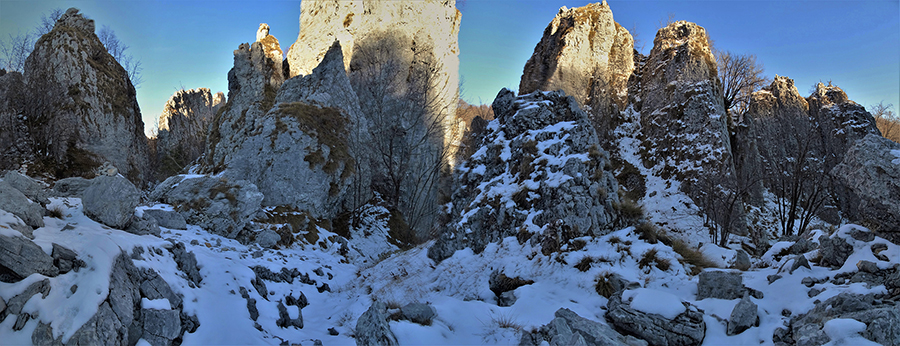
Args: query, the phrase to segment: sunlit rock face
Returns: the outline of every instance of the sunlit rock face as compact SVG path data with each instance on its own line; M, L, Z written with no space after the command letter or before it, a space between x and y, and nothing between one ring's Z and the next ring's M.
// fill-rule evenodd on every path
M350 75L353 86L360 94L363 112L372 113L370 103L360 91L361 84L357 82L367 79L353 77L372 73L371 68L361 67L368 64L353 64L354 60L383 59L377 56L386 50L397 66L396 81L406 81L412 65L431 64L436 70L434 84L438 86L431 91L429 97L437 101L432 117L440 117L446 128L456 128L455 116L458 94L459 74L459 53L458 34L461 17L454 0L396 1L349 1L327 0L325 1L301 1L300 31L297 41L290 47L286 60L289 66L289 77L308 74L317 66L335 40L339 41L344 53L344 66ZM445 146L459 140L458 135L449 130L444 137ZM382 46L382 52L372 52L374 46Z
M56 23L53 30L39 39L32 54L27 58L24 76L29 97L23 110L26 114L35 145L35 165L30 168L61 178L70 176L91 175L94 169L104 162L109 161L132 182L141 183L148 179L148 148L135 91L126 71L107 51L94 32L94 22L81 15L77 9L71 8Z
M620 109L624 109L627 99L627 82L634 69L633 38L626 29L614 21L612 12L605 1L571 9L563 6L545 30L542 39L536 46L533 54L526 64L519 86L519 94L526 94L537 90L550 91L562 89L582 105L590 106L594 111L592 115L609 117L609 106L614 104Z
M220 92L213 95L207 87L188 90L179 90L167 101L162 113L159 118L159 130L156 145L157 180L161 181L176 173L199 157L205 152L207 131L212 120L225 103L225 95Z

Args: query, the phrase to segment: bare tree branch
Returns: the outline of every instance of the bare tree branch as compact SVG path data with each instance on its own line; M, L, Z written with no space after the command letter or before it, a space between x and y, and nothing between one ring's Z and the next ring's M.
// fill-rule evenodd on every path
M755 55L740 55L732 53L728 51L715 51L715 56L717 61L718 75L722 84L726 110L734 117L742 115L749 108L749 98L752 93L760 89L770 82L764 75L764 69L762 64L758 63Z

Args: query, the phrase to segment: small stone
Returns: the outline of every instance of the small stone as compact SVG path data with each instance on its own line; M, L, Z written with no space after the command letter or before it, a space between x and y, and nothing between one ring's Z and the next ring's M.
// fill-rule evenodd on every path
M880 270L877 265L876 263L870 261L862 260L861 260L856 265L859 271L873 274L878 272Z
M767 278L769 284L771 284L783 277L780 275L768 275Z
M339 333L336 329L332 327L333 328L329 328L328 331L329 335L335 336L339 335Z
M791 274L793 274L793 272L801 267L804 267L808 269L811 269L811 267L807 260L805 256L801 254L796 256L789 272Z
M808 297L812 298L818 295L825 290L823 289L811 288L808 293Z
M73 284L70 288L71 293L76 293L76 292L78 288L77 284Z
M730 336L740 334L751 327L759 325L758 306L749 299L749 296L744 296L738 304L734 308L728 321L726 333Z

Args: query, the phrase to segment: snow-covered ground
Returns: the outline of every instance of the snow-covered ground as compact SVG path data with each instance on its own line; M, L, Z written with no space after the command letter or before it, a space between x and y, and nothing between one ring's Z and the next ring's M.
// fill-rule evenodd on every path
M79 198L53 198L50 207L61 206L63 219L44 217L46 226L34 231L34 239L49 255L53 242L74 250L88 267L50 278L51 290L47 296L34 295L22 310L36 316L22 330L13 331L14 317L0 323L0 345L29 344L38 320L51 324L64 341L92 316L109 292L109 274L115 258L122 250L129 253L136 247L144 248L143 259L134 261L138 267L150 268L159 273L177 293L184 295L184 312L198 317L201 326L194 332L184 334L183 345L238 344L280 344L284 341L307 344L319 339L326 345L352 344L356 320L377 299L394 308L413 302L429 303L438 313L429 327L402 320L389 322L401 345L430 344L518 344L522 331L530 331L548 323L559 308L568 308L583 317L603 323L607 299L595 292L596 277L616 272L628 280L640 283L643 289L626 292L636 310L671 315L680 301L688 301L705 311L707 330L704 345L771 345L773 331L790 319L781 314L785 308L795 316L811 309L815 302L847 291L856 293L885 292L884 286L868 287L863 283L818 285L826 290L811 299L801 281L805 277L821 278L855 270L855 262L867 260L886 265L898 262L899 247L880 238L868 243L854 240L846 235L857 226L844 226L834 235L848 238L855 250L844 267L834 270L817 266L779 273L791 256L777 257L784 244L777 244L749 271L743 273L744 285L763 293L763 299L752 299L759 307L760 325L735 336L726 336L725 325L711 315L727 319L738 300L707 299L696 301L697 277L689 275L678 254L662 243L650 244L639 238L632 226L595 239L584 238L584 248L544 256L538 248L519 244L513 236L489 245L482 253L475 254L468 248L437 264L426 256L428 243L402 253L374 243L371 234L386 236L384 230L373 229L367 241L349 243L357 248L343 257L336 242L316 247L296 245L287 249L262 249L217 236L191 225L187 230L163 229L162 238L149 235L139 236L103 226L84 216ZM314 284L266 281L268 300L250 285L255 276L251 266L263 266L276 273L285 267L310 276ZM535 282L515 289L516 302L510 307L499 307L487 281L493 271ZM167 249L172 247L178 241L196 255L203 280L198 287L190 284ZM302 314L304 328L277 327L278 303L288 296L299 297L302 291L310 303L300 311L296 306L287 306L292 319ZM827 333L850 343L858 342L859 323L837 320L826 325ZM24 290L29 284L46 278L38 273L16 283L0 283L0 296L6 301ZM239 291L244 286L259 310L258 330ZM890 262L877 261L869 246L876 242L887 244ZM639 260L654 249L658 260L642 267ZM394 254L380 261L384 256L361 256L376 250ZM158 307L169 302L147 300L146 307ZM769 285L767 277L777 273L784 277ZM6 227L0 229L5 236L18 233ZM320 240L331 235L322 228ZM819 230L812 241L826 235ZM578 263L589 263L588 267L575 268ZM339 333L331 336L330 327Z

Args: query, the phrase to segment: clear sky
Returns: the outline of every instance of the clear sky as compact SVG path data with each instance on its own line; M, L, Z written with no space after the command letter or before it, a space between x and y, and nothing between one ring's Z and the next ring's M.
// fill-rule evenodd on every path
M893 104L895 113L900 105L900 0L848 1L711 1L609 1L615 20L636 35L638 49L648 54L657 29L670 18L695 22L707 29L718 48L742 54L756 54L769 76L780 75L793 78L800 94L807 97L814 82L830 81L843 88L851 99L867 107L882 101ZM233 51L240 43L253 41L259 23L267 23L285 51L296 40L299 30L300 1L158 1L139 0L117 1L22 1L0 0L0 38L6 39L7 34L31 28L39 22L41 14L55 8L78 7L100 27L107 24L116 32L120 40L131 47L128 52L142 61L144 82L138 90L138 99L145 123L152 127L168 98L178 89L205 87L227 93L227 73L233 62ZM544 30L561 6L576 7L585 5L589 1L531 0L457 0L463 16L460 32L460 74L464 82L463 98L472 103L490 103L502 87L517 89L523 68Z

